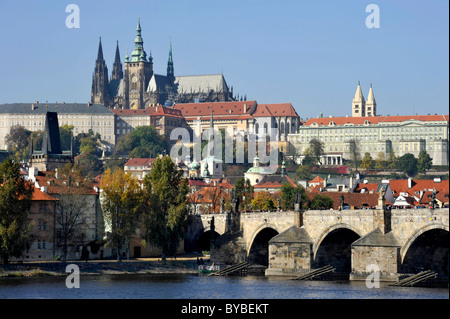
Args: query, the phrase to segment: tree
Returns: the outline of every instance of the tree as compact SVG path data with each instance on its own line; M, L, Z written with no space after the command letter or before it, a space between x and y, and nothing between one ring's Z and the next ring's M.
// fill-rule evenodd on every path
M82 228L85 224L84 218L92 207L91 203L86 197L91 187L90 183L81 176L81 171L76 169L69 163L58 171L58 176L55 176L48 181L58 188L58 193L54 195L57 199L55 210L55 224L57 232L57 236L58 244L62 246L62 261L66 263L68 252L68 247L72 245L76 246L83 243Z
M317 165L317 162L311 154L306 154L302 161L302 164L297 168L296 173L297 178L301 180L310 180L311 178L311 171L313 167Z
M5 136L5 140L6 144L15 149L25 149L28 147L29 141L29 137L31 134L31 132L25 129L23 126L19 125L15 125L10 127L10 133Z
M65 125L60 126L59 128L60 136L61 150L69 150L71 149L71 145L73 146L75 146L71 144L72 142L72 131L74 127L73 125L63 124Z
M417 162L417 168L418 172L425 174L427 170L429 170L432 166L432 159L427 152L423 150L419 154Z
M385 161L386 154L383 152L379 152L375 160L375 167L378 169L385 169L386 167L386 159Z
M109 169L102 175L101 181L102 197L102 207L107 227L107 244L115 250L117 255L117 260L121 261L121 253L122 249L136 231L142 206L142 191L138 180L129 173L125 174L122 169L116 169L114 172Z
M131 132L121 138L117 144L115 151L117 155L119 154L126 155L133 158L154 158L163 153L166 149L166 142L163 136L159 135L155 128L151 126L140 126L135 129Z
M145 176L143 181L144 187L144 206L143 223L145 227L144 240L162 249L162 260L166 261L166 256L173 256L175 255L181 239L184 238L186 224L188 213L187 199L188 187L186 180L182 179L182 171L178 169L172 160L168 155L161 158L158 158L149 174Z
M244 210L250 207L253 197L254 189L249 180L243 177L239 179L236 182L234 187L236 192L236 198L238 199L239 205L238 209L240 210ZM245 196L245 201L244 199Z
M360 149L359 144L359 140L353 139L352 138L349 142L349 149L350 159L356 171L358 169L360 161L361 161Z
M312 139L309 143L309 152L310 154L313 158L316 164L319 163L321 164L320 160L321 158L321 156L324 152L324 143L317 139Z
M293 210L295 207L295 203L297 191L301 192L301 201L303 204L307 202L307 196L304 188L300 186L296 187L295 187L288 183L283 183L282 187L281 188L281 208L284 210Z
M373 168L374 166L374 162L370 154L371 153L366 152L363 159L362 160L361 165L364 169L368 170Z
M391 169L395 169L397 165L397 157L395 155L393 150L390 150L389 156L387 162L386 161L387 168Z
M25 249L30 247L33 238L31 231L32 223L27 220L30 212L31 201L34 188L32 184L23 180L20 176L20 164L13 161L10 157L0 165L0 256L5 264L9 263L10 258L15 257L20 257Z
M325 195L317 194L310 203L309 207L314 210L323 209L329 209L333 207L333 200L329 197Z
M417 160L414 156L414 155L410 153L407 153L402 156L398 158L396 166L397 169L403 172L409 176L412 177L417 173Z
M275 208L275 204L272 198L270 193L265 191L260 191L262 192L257 192L252 201L252 206L254 210L260 210L267 211L274 210Z

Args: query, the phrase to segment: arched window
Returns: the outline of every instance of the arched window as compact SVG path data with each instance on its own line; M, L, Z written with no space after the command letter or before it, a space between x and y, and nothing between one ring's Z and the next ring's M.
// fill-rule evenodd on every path
M259 125L260 124L256 123L255 128L255 134L259 134Z
M268 124L266 123L264 123L264 134L267 134L268 132Z
M280 134L284 134L285 127L284 122L281 122L280 127Z

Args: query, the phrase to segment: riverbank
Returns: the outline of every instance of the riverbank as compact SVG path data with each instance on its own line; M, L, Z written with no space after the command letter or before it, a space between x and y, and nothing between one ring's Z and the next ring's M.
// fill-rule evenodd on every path
M133 274L187 274L198 273L198 267L196 257L169 259L164 262L159 259L138 259L118 261L112 260L72 261L64 262L28 262L22 263L0 264L0 278L19 277L52 276L67 276L66 269L67 265L74 264L78 266L81 275L99 275L108 274L112 275Z

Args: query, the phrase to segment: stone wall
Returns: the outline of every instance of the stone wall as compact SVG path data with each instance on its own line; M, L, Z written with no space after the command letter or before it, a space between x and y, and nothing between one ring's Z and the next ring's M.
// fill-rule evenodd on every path
M352 246L352 271L350 276L350 280L366 280L367 277L375 271L379 271L381 281L396 281L398 278L398 268L400 255L400 251L399 247L368 246Z
M292 243L288 244L284 243L274 243L269 245L269 261L270 267L266 271L267 276L277 275L288 276L290 275L295 276L308 271L311 269L312 257L312 244L304 243Z

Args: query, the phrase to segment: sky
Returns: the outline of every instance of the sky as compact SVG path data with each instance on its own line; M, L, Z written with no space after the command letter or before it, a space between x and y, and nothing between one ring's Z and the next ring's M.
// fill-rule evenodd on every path
M323 116L351 116L351 105L359 80L365 98L372 83L378 115L449 114L449 2L445 0L420 1L416 0L321 0L314 1L219 0L130 0L126 1L44 0L0 0L0 103L65 102L90 102L91 85L100 36L102 40L104 57L111 74L117 40L119 44L122 64L126 54L133 50L138 17L140 18L145 51L152 54L154 71L158 74L166 74L169 45L172 41L175 75L223 74L229 86L233 86L234 93L260 103L291 103L302 119ZM76 4L79 9L79 28L67 28L66 19L73 11L65 12L68 4ZM368 17L371 22L379 21L379 28L370 28L365 24ZM377 6L379 15L367 8L371 3Z

